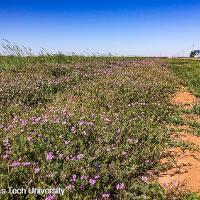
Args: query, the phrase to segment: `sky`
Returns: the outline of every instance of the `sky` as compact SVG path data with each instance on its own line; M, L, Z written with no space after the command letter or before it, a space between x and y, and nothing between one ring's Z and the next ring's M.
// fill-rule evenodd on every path
M0 42L6 39L13 43L32 48L35 53L39 52L43 47L51 52L61 51L67 54L74 52L78 54L105 54L110 53L114 55L149 56L179 56L188 55L192 48L200 49L200 0L81 0L75 0L71 1L65 0L0 0Z

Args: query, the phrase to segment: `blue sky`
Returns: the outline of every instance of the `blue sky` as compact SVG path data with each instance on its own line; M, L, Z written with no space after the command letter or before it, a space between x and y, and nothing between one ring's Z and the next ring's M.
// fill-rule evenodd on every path
M65 53L69 53L73 52L80 53L86 52L91 53L106 53L110 52L113 54L123 55L154 56L181 56L188 53L192 48L195 43L195 48L200 49L200 0L103 0L75 0L71 1L63 0L0 0L0 39L5 38L12 42L30 47L37 53L43 47L52 52L61 51Z

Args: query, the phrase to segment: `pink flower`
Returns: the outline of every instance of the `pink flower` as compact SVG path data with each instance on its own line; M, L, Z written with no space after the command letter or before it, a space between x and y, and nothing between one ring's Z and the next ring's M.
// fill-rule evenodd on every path
M54 195L49 195L44 199L47 200L55 200L56 196Z
M67 187L68 191L70 191L75 187L73 185L69 184Z
M72 133L76 134L74 133L76 133L76 128L74 127L71 128Z
M53 153L54 152L49 152L47 153L46 154L46 160L51 160L55 157Z
M72 180L75 181L76 181L77 176L76 175L72 175Z
M3 140L3 146L6 147L6 148L10 146L9 141L10 140L7 139Z
M91 185L95 185L96 183L96 179L89 179L90 186Z
M70 160L70 158L71 157L67 156L66 155L65 160Z
M165 188L168 187L168 183L165 181L163 184L163 185Z
M21 123L23 125L21 126L26 126L27 124L27 122L24 118Z
M19 167L21 165L20 162L14 161L11 165L11 167Z
M102 193L102 198L109 198L110 196L110 194L108 193L104 193L103 195Z
M77 156L77 160L80 160L84 157L82 156L84 155L80 154L78 155Z
M146 176L141 176L140 180L141 178L141 182L142 181L146 183L148 181L148 177Z
M3 157L4 160L8 158L9 155L8 154L4 154Z
M34 169L35 174L37 174L40 170L40 168L38 167Z
M27 138L28 141L31 141L32 140L32 136L30 134Z
M85 176L81 176L81 180L85 180L84 179L86 180L88 178Z
M95 179L99 179L100 177L101 176L97 175L96 174Z
M82 190L83 188L84 190L84 185L81 185L79 188Z
M80 121L78 122L79 126L80 126L84 125L84 121Z
M64 142L66 145L70 143L69 141L64 141Z
M127 152L124 151L120 154L123 156L127 155Z
M31 162L25 162L21 164L25 167L29 167L31 164Z
M109 118L104 118L104 121L107 123L111 121Z
M94 125L93 122L86 122L86 125L89 126L93 126Z
M35 121L36 123L40 121L41 119L41 117L39 117L35 119Z
M116 189L119 190L123 190L125 187L124 183L119 183L118 185L117 183Z

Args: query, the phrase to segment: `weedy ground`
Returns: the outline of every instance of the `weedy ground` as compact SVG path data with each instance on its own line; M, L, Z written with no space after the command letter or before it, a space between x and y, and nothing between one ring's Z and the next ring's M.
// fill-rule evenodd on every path
M158 180L171 194L187 190L194 193L184 198L189 199L199 199L200 197L196 195L200 193L200 173L200 157L199 153L200 147L199 126L200 120L199 109L200 105L199 92L200 92L198 83L200 74L199 75L200 64L199 60L189 60L174 59L170 61L171 63L171 68L174 73L179 77L179 83L180 85L170 101L177 106L177 110L176 114L178 114L173 123L168 124L168 129L170 133L171 141L176 145L171 148L167 148L165 152L167 154L166 158L162 159L161 161L164 165L169 166L170 161L173 157L173 163L171 167L167 168L160 173Z
M17 188L66 188L65 196L49 195L34 196L30 194L22 195L1 195L1 199L81 199L114 199L146 199L150 200L169 199L198 199L194 194L170 194L160 185L153 180L163 167L160 161L164 156L162 152L169 146L175 145L170 139L170 134L167 127L168 123L182 123L176 108L169 100L180 82L170 68L172 62L179 62L153 58L83 57L76 56L50 55L32 56L24 57L20 56L1 56L0 61L0 150L1 154L0 171L0 188L12 187ZM173 67L178 72L178 63ZM199 112L197 106L194 112Z

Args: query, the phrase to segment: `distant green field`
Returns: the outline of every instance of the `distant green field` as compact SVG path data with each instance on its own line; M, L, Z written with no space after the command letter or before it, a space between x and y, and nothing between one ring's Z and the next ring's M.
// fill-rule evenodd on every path
M180 79L183 85L188 86L191 92L200 97L200 60L190 60L192 59L184 60L178 59L174 59L172 60L171 61L172 65L172 69L175 73Z

